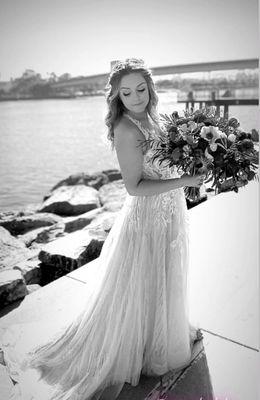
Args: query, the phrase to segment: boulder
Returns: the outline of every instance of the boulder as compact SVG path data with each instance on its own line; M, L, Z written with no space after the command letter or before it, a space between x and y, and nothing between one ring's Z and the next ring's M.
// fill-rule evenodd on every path
M38 257L41 262L42 276L42 282L45 283L62 276L76 269L98 257L100 254L102 247L107 235L103 232L93 232L86 230L81 230L66 235L66 236L49 243L41 250Z
M0 303L2 307L26 296L28 292L25 282L21 273L21 271L7 268L9 269L0 270Z
M30 249L35 248L42 248L41 244L45 244L56 239L65 235L64 231L65 225L63 221L61 221L49 227L45 228L41 228L38 230L36 230L29 232L25 235L22 236L24 237L18 236L27 243L31 242L30 243Z
M103 170L102 173L104 173L108 178L110 183L111 182L117 180L123 179L122 178L121 172L117 169L109 169L107 170Z
M68 233L76 231L81 229L85 227L91 223L96 217L97 216L103 213L104 211L102 207L101 207L94 209L75 217L63 217L63 221L65 226L64 231Z
M1 212L0 213L0 221L3 220L10 218L26 216L32 215L36 213L39 206L38 204L32 203L23 207L22 209L18 210L9 210Z
M54 185L50 191L50 193L45 196L44 199L45 200L51 196L53 191L63 186L70 186L83 185L95 188L95 189L99 189L104 184L109 182L109 180L106 174L102 172L98 172L93 174L84 173L80 173L72 175L59 182L55 185Z
M15 266L13 266L13 269L18 270L20 271L26 284L37 284L41 283L41 263L38 257L34 257L31 259L25 260L15 264Z
M100 203L97 189L83 185L76 185L74 186L62 186L53 191L51 196L46 200L42 204L37 212L52 212L59 215L63 216L68 215L68 216L77 215L84 213L95 208L100 207Z
M88 230L90 230L97 233L101 231L102 232L104 232L109 233L118 215L118 212L109 211L105 211L101 213L101 214L94 218L92 222L85 228L83 229Z
M29 294L35 291L40 289L42 287L38 284L29 284L31 285L27 285L27 289L28 293Z
M25 234L27 232L34 229L47 226L50 226L60 221L61 221L61 217L54 214L48 213L36 213L23 216L19 216L21 217L15 216L8 217L0 220L0 225L9 231L13 235Z
M45 227L34 229L22 235L18 235L17 238L23 241L26 246L27 247L31 249L34 248L42 248L42 243L47 243L52 240L53 240L62 235L64 230L64 225L62 221L61 223L55 224L47 228Z
M122 180L117 180L113 182L111 182L103 186L99 189L99 194L101 205L104 206L104 210L111 211L119 211L122 207L127 193L123 180L121 179Z
M35 255L36 251L33 251L27 248L24 243L20 240L12 236L9 231L4 228L0 226L0 269L9 268L13 266L18 262L29 258Z

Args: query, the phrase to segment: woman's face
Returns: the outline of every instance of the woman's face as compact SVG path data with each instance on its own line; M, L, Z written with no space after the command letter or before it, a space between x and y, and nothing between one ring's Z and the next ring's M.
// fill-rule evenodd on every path
M147 83L143 76L140 72L134 72L127 75L123 76L119 85L119 96L126 109L135 113L143 112L146 108L149 102L149 92Z

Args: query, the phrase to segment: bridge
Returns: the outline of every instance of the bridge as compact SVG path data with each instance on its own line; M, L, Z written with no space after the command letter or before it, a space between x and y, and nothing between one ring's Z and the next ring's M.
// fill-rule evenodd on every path
M167 66L162 66L150 68L154 76L162 75L199 72L207 72L223 70L250 69L257 69L259 65L259 59L242 59L240 60L233 60L201 63L179 64ZM69 80L52 83L51 87L58 90L64 90L68 89L75 90L81 90L85 91L92 90L101 90L105 87L109 74L108 72L103 74L99 74L87 76L82 76L69 79Z

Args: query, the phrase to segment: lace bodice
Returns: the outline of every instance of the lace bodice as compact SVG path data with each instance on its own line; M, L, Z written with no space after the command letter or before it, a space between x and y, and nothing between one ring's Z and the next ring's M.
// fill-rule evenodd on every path
M146 196L129 196L125 205L131 208L131 228L137 229L141 228L143 218L142 213L146 210L153 216L154 226L160 229L160 227L165 226L172 221L172 217L175 216L180 224L185 219L187 222L187 210L186 201L183 188L179 188L158 194ZM151 160L155 150L152 145L144 152L143 159L143 168L142 175L144 179L164 179L162 180L181 177L174 166L170 168L164 161L160 165L157 160ZM124 115L136 125L147 139L156 138L157 130L155 127L150 130L144 128L140 122L129 115ZM146 230L146 228L142 225L142 229ZM150 227L147 227L147 231L151 228Z

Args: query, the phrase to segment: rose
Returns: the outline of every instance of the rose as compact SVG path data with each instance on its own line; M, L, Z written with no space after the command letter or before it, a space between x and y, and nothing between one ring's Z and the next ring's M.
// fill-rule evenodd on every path
M238 128L240 124L238 120L235 118L233 117L228 120L228 124L229 126L234 128L234 129Z
M188 127L186 123L179 125L179 129L181 132L182 133L187 133L188 129Z
M246 132L242 131L238 131L237 136L239 140L247 139L248 138L248 134Z
M254 145L252 141L249 139L243 139L243 140L237 143L237 149L242 152L250 150L253 150L254 149Z
M235 142L236 140L236 135L232 133L228 135L228 140L231 142Z
M175 111L171 114L174 119L177 118L179 118L179 115L177 111Z
M198 126L196 122L192 121L190 121L189 120L188 125L190 132L193 132L197 127Z

